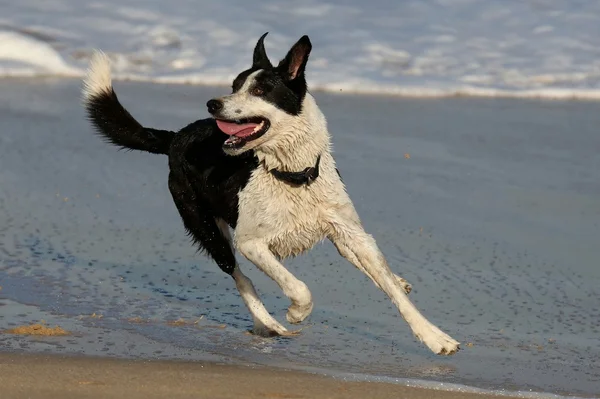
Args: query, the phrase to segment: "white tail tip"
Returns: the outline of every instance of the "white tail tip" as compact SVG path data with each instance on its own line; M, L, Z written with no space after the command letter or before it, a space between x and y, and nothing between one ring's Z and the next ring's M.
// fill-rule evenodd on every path
M90 62L86 77L83 82L82 96L84 101L88 101L92 98L104 94L110 93L112 89L111 69L110 60L106 54L99 50L95 50Z

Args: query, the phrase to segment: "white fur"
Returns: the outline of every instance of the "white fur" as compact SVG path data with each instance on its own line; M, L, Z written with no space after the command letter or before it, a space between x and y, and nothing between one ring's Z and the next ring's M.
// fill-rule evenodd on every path
M292 323L298 323L302 321L309 315L312 310L313 306L311 294L306 285L301 281L296 278L282 265L278 261L274 254L270 251L267 243L262 240L256 240L252 241L244 241L239 245L239 249L242 254L276 282L293 304L288 308L287 320Z
M253 330L255 334L262 335L270 335L274 333L278 335L292 335L295 333L289 331L271 316L260 299L251 280L243 274L237 264L232 275L239 293L250 312L253 318L254 324ZM228 225L223 219L217 218L215 221L221 232L230 244L233 251L232 239L230 233L230 229Z
M372 237L364 231L353 205L337 172L331 152L331 141L325 118L311 95L306 93L300 115L291 115L248 93L259 71L248 78L241 90L224 98L224 117L233 119L259 116L269 119L271 127L263 136L246 144L242 150L230 151L233 155L253 148L260 162L258 168L253 171L247 184L239 194L239 213L233 244L241 253L275 281L292 303L288 309L287 320L293 323L301 322L309 315L313 307L311 294L306 285L291 274L278 260L299 254L311 248L326 237L332 241L341 255L363 272L391 299L416 336L435 353L449 355L458 351L459 343L443 332L425 318L406 296L412 287L406 281L392 272ZM236 266L232 275L243 300L253 316L255 333L265 335L293 335L270 315L259 298L251 280ZM93 97L112 92L109 58L99 51L94 54L83 88L83 100L89 102ZM321 159L319 177L307 185L294 187L275 178L269 171L275 168L284 171L299 171L309 166L314 166L319 155ZM229 228L220 218L217 223L224 237L232 244Z
M353 205L330 213L329 218L333 225L334 233L329 237L337 248L340 254L371 278L375 284L389 296L411 328L415 335L436 354L449 355L458 351L459 343L443 332L425 318L408 298L406 294L406 288L402 283L402 279L392 273L384 257L378 248L374 239L363 230Z
M258 296L251 280L240 271L239 266L234 269L232 276L235 280L236 286L244 302L252 315L254 322L253 333L267 336L273 334L285 336L286 335L292 335L295 333L289 331L272 317L266 309Z
M404 279L393 274L372 237L364 231L358 216L341 180L336 171L335 162L331 154L331 143L325 118L311 95L306 95L300 116L290 115L246 92L258 72L248 78L241 90L224 98L224 112L232 112L226 117L237 118L260 116L268 118L272 127L259 139L249 142L244 149L253 148L260 162L259 166L252 174L247 185L239 194L239 213L234 240L235 246L243 255L274 280L292 302L287 314L288 322L299 322L308 316L313 306L309 290L305 284L295 278L278 260L299 254L311 248L319 241L329 237L341 255L363 272L382 290L388 295L417 337L435 353L448 355L457 352L459 343L444 333L426 319L406 296L412 287ZM269 171L274 168L287 171L298 171L314 165L319 154L321 158L319 177L309 185L294 187L275 178ZM242 109L242 114L233 114L238 109Z
M92 98L103 94L110 93L112 89L111 69L110 60L106 54L101 51L95 50L93 55L85 78L83 82L83 91L82 89L83 100L87 102Z
M266 163L271 168L294 171L301 170L308 166L313 166L319 153L329 152L330 139L327 132L325 118L316 104L313 97L307 93L303 105L303 109L300 115L291 115L259 97L252 95L249 91L254 85L256 76L263 72L259 69L247 77L243 85L237 92L220 98L224 105L219 117L226 119L240 119L256 117L262 117L268 119L270 123L270 128L263 136L247 143L240 149L226 149L227 154L234 155L256 148L260 148L260 153L272 159ZM326 135L311 135L310 138L301 136L300 131L322 130ZM308 151L296 151L296 147L308 147L314 147ZM314 153L314 158L310 160L303 158ZM287 157L280 162L275 159L281 156Z

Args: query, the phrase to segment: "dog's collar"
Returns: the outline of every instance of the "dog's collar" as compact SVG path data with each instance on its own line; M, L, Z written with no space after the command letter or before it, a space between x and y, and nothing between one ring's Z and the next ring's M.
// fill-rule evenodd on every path
M292 184L297 185L309 184L318 178L319 174L319 168L321 156L320 154L317 158L315 166L305 168L302 172L292 172L282 171L275 169L271 169L270 172L274 177L281 181Z

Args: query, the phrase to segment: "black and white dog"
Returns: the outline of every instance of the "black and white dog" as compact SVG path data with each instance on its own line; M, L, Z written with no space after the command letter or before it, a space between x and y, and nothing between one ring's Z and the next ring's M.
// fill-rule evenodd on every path
M265 53L264 34L259 40L254 50L252 67L238 75L234 81L231 94L208 101L207 106L212 118L197 121L176 132L144 128L121 106L112 87L109 59L101 52L95 54L84 82L83 97L88 116L101 136L116 146L169 156L169 189L186 228L197 245L208 253L223 271L232 276L243 300L253 316L255 333L262 335L294 335L270 315L259 298L250 279L243 274L236 261L234 248L275 281L291 301L286 318L291 323L300 323L310 314L313 304L309 289L283 266L279 260L300 254L325 238L331 240L341 255L369 277L393 302L416 336L436 354L451 355L459 350L459 343L443 332L425 318L406 296L412 288L405 280L393 274L371 235L365 232L338 172L331 151L331 141L325 118L307 88L305 70L312 46L307 35L300 39L277 66L273 66Z

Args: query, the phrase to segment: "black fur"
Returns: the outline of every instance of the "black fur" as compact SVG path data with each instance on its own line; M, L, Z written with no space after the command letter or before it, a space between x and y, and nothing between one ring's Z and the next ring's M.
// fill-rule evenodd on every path
M278 72L284 79L289 88L300 97L300 103L302 102L307 90L307 85L305 75L305 69L310 53L312 49L312 45L307 35L305 35L296 42L289 51L285 58L281 61L277 67Z
M255 83L250 89L258 88L263 92L259 97L272 104L291 115L299 115L302 109L302 103L305 97L307 90L306 83L303 85L294 85L298 87L291 87L289 82L285 81L280 72L276 69L262 71L256 76Z
M253 73L261 69L262 68L257 68L253 67L240 73L234 80L232 84L232 92L234 93L240 90L243 85L248 77Z
M144 128L124 109L118 101L116 96L113 92L93 97L87 105L88 116L98 131L108 142L127 148L168 155L170 171L169 176L169 189L186 229L199 248L206 251L224 272L231 274L235 267L235 257L229 242L223 235L216 223L216 219L223 219L230 227L235 228L238 216L238 193L246 186L251 172L258 166L258 160L252 152L234 157L227 156L221 149L227 136L219 131L213 118L197 121L185 127L177 133Z
M260 97L286 112L292 115L298 115L302 109L302 103L307 92L307 85L305 75L305 69L312 46L308 37L304 36L292 47L286 56L277 67L273 67L266 54L264 43L265 33L258 41L254 51L252 67L238 75L233 82L232 93L238 92L249 76L259 70L264 70L256 78L256 83L249 89L259 88L262 92Z
M99 134L108 142L123 148L146 151L151 153L160 154L167 154L174 136L174 132L145 128L139 124L120 103L114 91L111 89L110 93L103 93L90 99L86 103L86 108L88 117L93 124Z
M169 189L186 229L199 248L206 251L226 273L232 274L236 264L233 250L217 224L217 219L222 219L232 228L236 227L238 216L238 194L246 185L253 170L258 167L258 160L253 151L234 157L225 155L223 145L228 136L219 130L213 118L195 121L177 132L146 128L139 124L120 103L113 89L108 92L99 94L87 100L86 107L88 117L100 135L108 142L123 148L169 155ZM311 46L307 36L301 38L277 67L273 68L266 55L263 42L266 34L261 37L256 45L252 68L241 73L233 83L233 92L237 91L251 73L260 69L265 69L257 78L256 85L262 89L264 98L285 111L295 115L301 112L301 104L307 91L304 70ZM286 172L272 171L276 176L294 184L308 183L318 178L320 156L315 166L307 168L301 172Z
M259 39L255 47L253 55L253 68L260 69L268 69L272 68L272 64L268 58L264 45L264 40L268 33L269 32L265 32Z
M227 136L218 129L214 120L211 118L197 121L184 128L175 136L169 154L169 163L171 174L175 172L186 175L188 180L193 184L196 196L202 203L204 209L210 209L213 216L225 220L232 228L236 227L238 215L238 192L244 188L248 181L251 173L258 165L258 160L252 151L236 156L229 156L224 153L222 147Z

